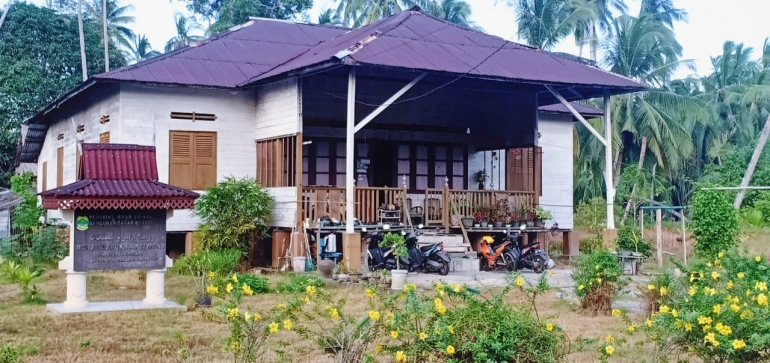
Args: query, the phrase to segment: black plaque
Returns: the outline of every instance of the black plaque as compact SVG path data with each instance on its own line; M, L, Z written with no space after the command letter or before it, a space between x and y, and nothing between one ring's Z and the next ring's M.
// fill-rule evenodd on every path
M125 270L134 269L145 270L165 268L166 244L166 210L129 210L125 211L103 210L76 211L74 239L74 270L79 272L99 270Z

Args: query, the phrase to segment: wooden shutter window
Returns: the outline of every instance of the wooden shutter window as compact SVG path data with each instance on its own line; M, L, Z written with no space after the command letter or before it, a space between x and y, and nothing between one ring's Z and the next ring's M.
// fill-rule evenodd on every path
M48 166L47 161L42 163L42 191L46 191L48 190L47 185L48 175Z
M192 132L170 131L170 162L169 183L182 188L197 190L203 190L215 186L217 178L217 134L213 132Z
M216 133L194 133L194 167L195 173L194 189L206 189L215 186L217 177L216 164L216 151L217 147L216 138Z
M101 143L110 143L110 132L105 132L100 134L99 141Z
M542 168L540 167L541 153L540 148L536 147L522 148L512 149L508 151L506 189L513 191L532 191L539 195L537 192L541 192L542 188Z
M192 189L194 184L193 169L193 160L192 149L193 145L192 134L188 132L180 132L172 131L170 134L170 165L169 184L187 189Z
M265 140L260 140L256 142L257 156L257 181L264 187L287 187L296 186L298 182L297 177L297 155L299 151L297 148L297 136L287 136L278 138ZM327 152L325 159L325 170L327 177L330 165Z
M61 147L57 149L57 168L56 183L57 188L63 186L64 154L64 149L65 148Z

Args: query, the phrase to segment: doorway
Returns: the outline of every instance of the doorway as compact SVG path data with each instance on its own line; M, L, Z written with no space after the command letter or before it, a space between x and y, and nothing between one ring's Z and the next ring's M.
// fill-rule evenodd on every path
M384 141L371 141L369 153L371 160L370 172L371 178L371 186L376 187L399 187L398 177L395 175L396 159L396 148L393 143Z

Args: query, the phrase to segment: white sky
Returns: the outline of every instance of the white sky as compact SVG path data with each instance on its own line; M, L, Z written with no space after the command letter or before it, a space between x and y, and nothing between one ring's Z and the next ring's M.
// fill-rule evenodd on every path
M770 0L674 0L675 6L686 9L689 13L689 22L674 24L677 38L684 48L683 59L691 59L695 61L698 75L709 74L712 69L709 56L720 55L723 41L732 40L754 48L754 59L759 57L765 38L770 36L770 24L767 20L767 16L770 12ZM123 4L134 4L136 21L132 27L137 33L147 35L154 49L162 50L167 40L175 35L173 16L176 11L187 13L183 2L176 0L122 0ZM472 6L472 19L488 33L517 42L513 9L507 6L507 0L465 0ZM314 0L314 7L310 12L310 21L316 21L318 15L323 9L336 7L339 0ZM566 39L553 50L578 55L578 47L574 45L574 39ZM626 0L632 15L637 15L641 0ZM683 67L674 76L680 78L693 73ZM33 0L35 4L44 0ZM588 51L584 50L584 56L588 56Z

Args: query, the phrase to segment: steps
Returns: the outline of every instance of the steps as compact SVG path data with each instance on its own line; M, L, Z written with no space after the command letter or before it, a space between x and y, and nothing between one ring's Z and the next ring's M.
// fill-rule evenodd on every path
M454 234L432 233L428 232L418 236L418 246L423 246L443 242L444 250L449 254L452 261L451 268L451 272L468 272L479 271L479 261L476 252L472 251L470 244L465 242L462 234Z

